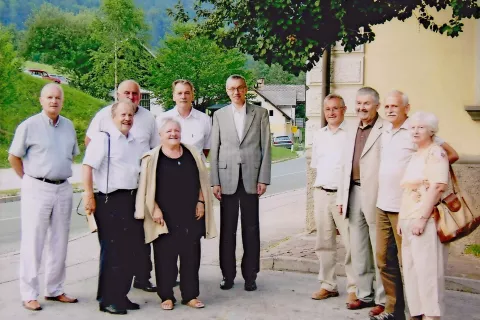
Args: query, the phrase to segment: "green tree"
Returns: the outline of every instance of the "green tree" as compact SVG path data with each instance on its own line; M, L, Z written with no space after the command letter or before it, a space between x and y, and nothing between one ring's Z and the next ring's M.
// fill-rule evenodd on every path
M264 78L266 84L305 84L306 78L306 74L302 71L297 77L293 74L283 70L283 68L280 64L276 63L269 66L265 62L261 61L249 61L248 68L252 70L252 72L254 79Z
M251 74L246 67L247 57L236 49L225 49L218 46L214 41L202 36L194 36L193 32L196 26L191 24L174 24L172 34L167 34L161 45L157 59L159 67L152 69L151 88L162 103L168 109L173 107L171 84L174 80L182 78L192 81L195 87L195 96L194 107L203 112L208 105L229 100L225 89L225 80L232 74L243 74L251 84Z
M105 98L108 96L109 91L115 88L121 80L129 78L135 79L141 83L145 82L148 71L148 60L153 58L144 45L148 40L147 34L148 28L144 20L144 16L143 11L135 6L133 0L103 0L98 14L93 23L93 38L101 44L97 51L91 52L93 67L92 71L84 78L95 80L94 87L91 88L95 96Z
M0 107L14 102L16 97L16 93L17 81L19 77L21 62L14 48L13 40L13 36L10 30L6 27L0 25L0 101Z
M196 15L194 20L200 23L199 32L207 34L228 47L237 47L242 51L252 55L255 60L264 60L267 64L278 63L283 66L285 70L297 73L302 70L310 70L318 61L323 51L338 41L345 47L345 51L350 52L359 45L373 41L375 37L372 26L382 24L395 18L403 21L415 14L419 23L426 29L453 37L459 36L463 29L463 18L480 18L480 7L477 0L378 0L374 1L356 0L332 0L328 1L312 0L295 1L291 0L246 0L242 1L220 0L197 0ZM448 22L437 21L429 11L434 10L444 10L448 8L452 11L452 17ZM184 21L187 15L179 3L173 13L176 19Z

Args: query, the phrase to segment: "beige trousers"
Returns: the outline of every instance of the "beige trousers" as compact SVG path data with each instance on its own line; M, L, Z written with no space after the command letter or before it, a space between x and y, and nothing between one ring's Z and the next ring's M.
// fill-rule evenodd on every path
M67 181L60 185L56 185L43 182L28 176L24 175L21 188L21 237L20 260L20 291L22 301L36 300L39 294L39 288L38 273L41 265L42 253L46 243L45 276L45 296L53 297L64 293L63 286L66 274L66 260L70 223L72 212L72 187Z
M444 305L444 297L445 285L444 272L448 255L448 246L441 243L437 235L435 223L433 219L429 219L422 235L418 236L412 234L412 222L415 220L398 220L402 231L402 252L404 283L406 296L409 309L411 316L416 316L425 315L424 319L438 319L445 314Z
M347 278L347 292L352 293L356 292L355 278L351 263L350 244L348 222L338 212L336 205L336 193L323 191L319 188L314 188L314 205L317 234L315 249L320 265L318 278L321 284L321 288L331 291L338 291L335 269L337 258L336 229L338 229L343 243L346 250L346 255L344 260L345 270Z

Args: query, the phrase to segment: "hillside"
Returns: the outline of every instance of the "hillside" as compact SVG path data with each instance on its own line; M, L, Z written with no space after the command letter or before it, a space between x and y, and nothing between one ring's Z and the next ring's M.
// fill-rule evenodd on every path
M41 107L38 99L41 88L47 83L47 81L24 74L20 74L20 78L19 91L17 95L16 104L0 106L0 168L9 167L7 159L8 155L8 150L16 128L20 122L28 117L41 111ZM106 102L94 98L80 91L67 86L63 86L65 93L65 100L62 115L72 120L75 126L77 133L77 137L82 154L84 150L83 143L85 132L91 119L94 115L101 107L106 105ZM75 160L80 161L83 156L79 156Z

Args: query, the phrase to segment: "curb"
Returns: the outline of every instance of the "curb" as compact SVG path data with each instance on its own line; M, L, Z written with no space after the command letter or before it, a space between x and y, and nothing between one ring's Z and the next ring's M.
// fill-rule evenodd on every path
M285 271L307 273L317 274L319 269L319 263L315 260L286 256L276 256L272 257L267 257L261 258L260 265L262 270ZM449 276L445 276L445 286L446 290L456 291L476 294L480 294L480 280L476 280L465 278ZM336 268L336 272L337 276L345 276L344 268L342 264L337 263Z

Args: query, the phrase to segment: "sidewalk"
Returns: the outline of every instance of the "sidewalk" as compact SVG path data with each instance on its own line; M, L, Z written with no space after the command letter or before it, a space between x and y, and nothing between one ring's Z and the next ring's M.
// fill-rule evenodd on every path
M293 271L318 274L319 266L317 257L314 251L315 240L316 238L315 234L309 234L301 233L280 241L266 249L262 251L261 257L262 269L282 271ZM448 264L446 274L446 286L447 290L452 290L480 294L480 258L450 250L448 260ZM337 238L337 258L336 273L340 276L345 276L343 261L345 250L339 236Z

